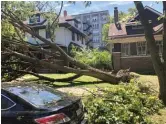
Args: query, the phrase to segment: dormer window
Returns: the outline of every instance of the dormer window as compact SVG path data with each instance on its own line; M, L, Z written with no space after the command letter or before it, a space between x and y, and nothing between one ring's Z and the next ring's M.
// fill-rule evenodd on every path
M143 26L141 25L134 25L133 24L132 29L143 29Z
M38 14L31 16L29 20L29 23L39 23L40 21L40 15Z

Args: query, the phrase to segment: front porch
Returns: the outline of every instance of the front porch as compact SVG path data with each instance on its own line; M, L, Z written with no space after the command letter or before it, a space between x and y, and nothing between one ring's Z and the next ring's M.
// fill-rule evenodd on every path
M130 71L141 73L147 73L145 74L149 73L147 74L152 73L154 73L153 65L151 59L150 55L144 56L124 56L120 53L122 52L114 52L112 53L113 59L113 67L115 71L117 71L121 69L126 69L130 68Z
M130 68L131 71L143 73L154 73L153 65L151 59L150 53L148 47L145 37L145 36L141 35L143 36L135 37L125 37L112 40L113 49L112 50L113 60L113 64L114 70L118 71L120 69L125 69ZM162 40L162 36L161 34L159 35L154 35L156 41L156 45L159 53L162 59L163 44Z

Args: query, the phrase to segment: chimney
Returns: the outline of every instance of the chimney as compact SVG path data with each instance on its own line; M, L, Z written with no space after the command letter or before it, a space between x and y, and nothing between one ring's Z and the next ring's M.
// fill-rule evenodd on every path
M64 17L68 16L67 15L67 11L65 9L64 11Z
M114 7L114 22L118 30L121 30L121 24L119 22L118 12L118 8L116 7Z
M118 15L118 8L116 7L114 7L114 23L117 24L119 20Z

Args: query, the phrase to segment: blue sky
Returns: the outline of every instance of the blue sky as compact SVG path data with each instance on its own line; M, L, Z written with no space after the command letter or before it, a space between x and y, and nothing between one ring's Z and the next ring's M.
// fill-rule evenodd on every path
M118 7L119 12L120 11L127 12L128 8L135 7L134 3L132 2L134 1L92 1L92 3L90 7L86 7L85 9L85 7L83 3L84 2L78 1L74 4L68 4L66 1L64 4L63 10L66 10L67 10L69 16L70 15L84 13L95 11L109 10L109 14L112 15L113 15L114 8L115 6ZM146 6L146 5L150 6L155 9L161 12L162 12L163 7L162 6L162 2L159 2L158 4L154 1L143 1L143 5ZM56 8L58 9L57 10L61 7L60 6ZM63 13L63 12L62 10L62 15Z

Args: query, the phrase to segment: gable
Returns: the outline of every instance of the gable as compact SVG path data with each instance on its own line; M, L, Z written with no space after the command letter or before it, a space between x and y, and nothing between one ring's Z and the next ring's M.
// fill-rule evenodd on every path
M153 27L154 27L162 23L162 20L158 20L159 17L162 16L162 13L159 12L148 6L145 6L145 13L148 19L152 21ZM129 20L128 23L131 22L140 21L140 19L139 14L136 14L136 16Z

